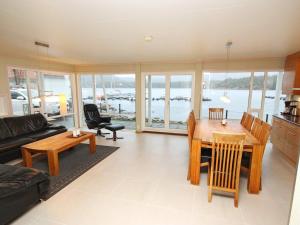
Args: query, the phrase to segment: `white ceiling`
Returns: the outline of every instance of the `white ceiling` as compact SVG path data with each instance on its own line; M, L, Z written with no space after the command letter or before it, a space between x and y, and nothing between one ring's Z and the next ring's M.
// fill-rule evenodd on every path
M75 64L159 62L164 61L191 61L206 60L225 57L225 41L233 40L232 54L233 58L281 57L293 52L300 50L300 0L21 0L0 0L0 52L19 54L30 56L37 56L37 49L32 43L37 40L50 43L49 55L55 60ZM153 42L144 41L144 35L153 35ZM40 57L44 54L40 52Z

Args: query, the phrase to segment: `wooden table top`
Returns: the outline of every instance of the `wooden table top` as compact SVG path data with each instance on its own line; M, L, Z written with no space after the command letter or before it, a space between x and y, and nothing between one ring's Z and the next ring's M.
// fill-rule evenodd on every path
M212 141L212 133L216 131L220 132L233 133L245 133L246 137L244 147L248 147L252 148L253 144L254 145L260 144L258 140L246 129L241 125L239 120L227 120L227 125L225 126L222 125L220 120L214 120L202 119L196 121L196 125L194 133L193 139L197 139L201 140L203 144L210 145L211 145Z
M82 134L85 134L81 136L76 138L72 138L72 131L68 131L63 133L46 138L23 146L21 147L24 148L40 152L46 151L50 151L52 150L57 151L68 148L69 146L73 146L82 142L90 138L96 134L89 132L85 132L81 131Z

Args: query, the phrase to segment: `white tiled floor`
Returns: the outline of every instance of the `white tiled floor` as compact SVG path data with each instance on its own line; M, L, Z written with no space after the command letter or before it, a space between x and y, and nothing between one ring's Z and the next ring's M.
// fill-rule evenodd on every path
M91 169L50 199L38 205L12 224L17 225L82 225L97 224L106 225L115 224L138 225L194 225L198 224L209 225L286 225L287 223L295 171L282 157L278 152L271 149L271 144L267 148L264 160L263 191L258 195L251 195L246 192L246 177L241 180L239 208L234 208L232 198L214 195L212 203L208 203L207 197L206 174L202 174L202 182L200 186L190 185L186 178L188 156L187 141L186 137L169 135L153 134L138 134L128 131L119 133L126 138L115 143L97 137L97 144L121 146L119 150Z

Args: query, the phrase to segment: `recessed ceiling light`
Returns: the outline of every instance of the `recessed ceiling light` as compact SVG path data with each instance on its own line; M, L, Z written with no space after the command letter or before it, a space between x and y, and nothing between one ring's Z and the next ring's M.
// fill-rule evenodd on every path
M144 40L147 42L151 42L153 40L153 36L149 35L148 35L144 37Z

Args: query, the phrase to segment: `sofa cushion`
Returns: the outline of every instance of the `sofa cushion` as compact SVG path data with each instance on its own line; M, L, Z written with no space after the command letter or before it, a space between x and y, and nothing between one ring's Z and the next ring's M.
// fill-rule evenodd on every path
M45 130L33 133L26 135L26 137L36 140L44 139L45 138L61 133L65 131L65 129L61 130L50 129L46 130Z
M48 125L47 121L43 115L39 113L39 114L26 115L26 116L11 117L5 118L3 119L10 130L13 136L18 136L26 134L43 130L47 129Z
M49 177L47 173L31 168L21 167L17 166L0 164L0 198L6 197L10 195L12 195L25 189L38 184L42 182L48 182L49 184ZM40 190L44 192L46 190Z
M12 137L12 134L10 130L6 124L3 119L0 119L0 140L4 140L4 139Z
M7 151L12 149L16 149L23 145L33 142L34 140L30 138L20 138L16 139L12 138L10 139L8 139L0 141L0 152Z

